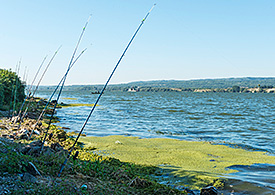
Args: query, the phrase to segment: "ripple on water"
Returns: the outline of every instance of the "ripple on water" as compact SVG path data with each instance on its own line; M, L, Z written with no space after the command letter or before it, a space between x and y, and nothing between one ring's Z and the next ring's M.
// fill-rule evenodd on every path
M255 188L258 192L258 194L264 194L263 192L267 193L268 192L273 194L275 191L275 165L269 164L255 164L251 165L236 165L228 167L230 169L236 170L239 172L232 173L225 176L230 179L230 178L234 179L231 185L238 191L243 192L247 191L249 195L250 194L254 194L256 193ZM226 186L227 188L230 186Z
M221 116L246 116L242 114L241 114L227 113L223 112L218 114Z
M267 151L275 156L275 123L274 108L275 102L274 95L268 94L241 94L219 93L175 93L171 92L167 93L143 93L143 92L132 94L125 92L106 92L100 101L101 106L97 107L85 130L88 135L99 136L128 133L134 136L147 137L168 137L188 140L196 140L209 141L217 143L226 143L230 142L233 144L224 144L233 147L242 148L248 150ZM72 130L77 130L81 128L85 119L91 108L85 107L75 107L58 109L57 114L61 121L60 125L71 127ZM63 96L75 98L78 100L66 100L70 103L77 103L82 104L93 103L93 99L97 97L86 92L72 92L64 91ZM253 178L253 170L243 167L243 176L247 171L250 176L239 178L233 184L240 183L244 184L246 179L256 183L257 178ZM274 177L268 175L265 171L267 184L274 182ZM43 93L41 97L49 98L50 94ZM249 186L254 189L252 185L245 183ZM270 171L275 175L274 170ZM261 192L255 194L265 194Z

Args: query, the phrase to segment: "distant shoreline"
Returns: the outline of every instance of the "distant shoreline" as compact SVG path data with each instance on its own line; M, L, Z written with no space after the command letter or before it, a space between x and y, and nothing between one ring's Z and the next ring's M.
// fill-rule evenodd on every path
M245 77L241 78L235 78L213 79L184 80L166 80L144 81L132 82L120 84L111 84L107 87L106 91L121 91L138 92L142 91L161 92L177 91L179 92L183 91L198 92L230 92L253 93L274 93L275 87L275 77ZM101 91L103 85L68 85L64 87L64 91L85 91L96 92ZM41 91L50 91L54 90L55 86L40 86L39 89Z

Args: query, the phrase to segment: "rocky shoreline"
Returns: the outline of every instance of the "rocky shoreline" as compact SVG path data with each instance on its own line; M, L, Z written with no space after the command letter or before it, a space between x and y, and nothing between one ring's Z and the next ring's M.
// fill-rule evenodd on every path
M94 148L84 147L82 143L77 143L75 151L73 151L73 158L69 159L61 177L57 178L56 175L61 166L68 154L68 150L73 145L75 133L68 133L61 127L55 125L51 125L49 131L50 136L47 138L43 151L41 151L42 139L47 126L46 119L36 125L36 120L32 119L37 117L40 109L38 107L32 109L29 115L30 117L26 119L19 125L12 122L18 120L15 116L11 119L5 117L0 117L0 195L5 194L104 194L196 194L187 188L181 190L177 190L167 186L159 184L152 176L156 174L161 174L159 168L152 166L143 166L130 163L122 162L116 159L105 156L98 155L93 152ZM201 194L218 194L215 188L210 186L201 190ZM0 113L3 115L9 113L4 111ZM38 100L41 102L43 108L43 100Z
M34 136L30 138L31 131L36 121L33 119L25 119L19 129L17 125L12 125L13 120L3 117L0 120L0 194L81 194L160 194L186 194L185 192L176 190L159 184L146 178L148 173L153 174L155 167L143 167L131 165L121 162L118 160L93 154L89 149L82 149L81 143L78 143L76 149L80 152L79 156L69 159L68 164L60 178L56 178L56 174L60 168L60 166L65 159L74 140L74 135L68 133L60 127L51 124L49 132L52 136L46 140L45 147L41 153L41 140L47 124L43 121L36 127Z

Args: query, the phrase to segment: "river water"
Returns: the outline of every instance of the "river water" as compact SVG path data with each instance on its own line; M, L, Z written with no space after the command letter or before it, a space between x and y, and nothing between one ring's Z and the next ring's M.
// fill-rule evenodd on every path
M205 93L183 92L106 92L102 97L99 104L85 129L84 133L89 136L124 135L136 136L149 138L160 137L199 141L210 141L216 143L241 147L250 150L266 151L271 155L275 155L275 94L253 93ZM254 171L248 170L244 167L234 167L239 170L239 175L232 176L234 180L247 182L266 187L268 193L274 193L272 189L275 189L275 168L271 165L255 165ZM56 114L60 119L59 125L70 128L70 131L79 131L81 128L91 108L86 106L80 107L71 107L59 109ZM98 95L87 92L72 92L64 91L60 101L67 103L94 103ZM39 91L38 96L48 98L50 94L47 92ZM267 179L263 181L262 176L266 174ZM256 176L261 174L261 178ZM269 167L265 169L261 167Z

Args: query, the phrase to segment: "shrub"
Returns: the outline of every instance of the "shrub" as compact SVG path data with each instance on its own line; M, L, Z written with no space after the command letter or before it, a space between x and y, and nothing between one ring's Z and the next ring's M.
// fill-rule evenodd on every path
M16 90L16 102L21 102L24 100L25 94L25 86L20 79L16 74L16 73L11 71L11 70L0 69L0 107L2 107L4 105L9 105L12 99L13 101L14 97L14 93Z

